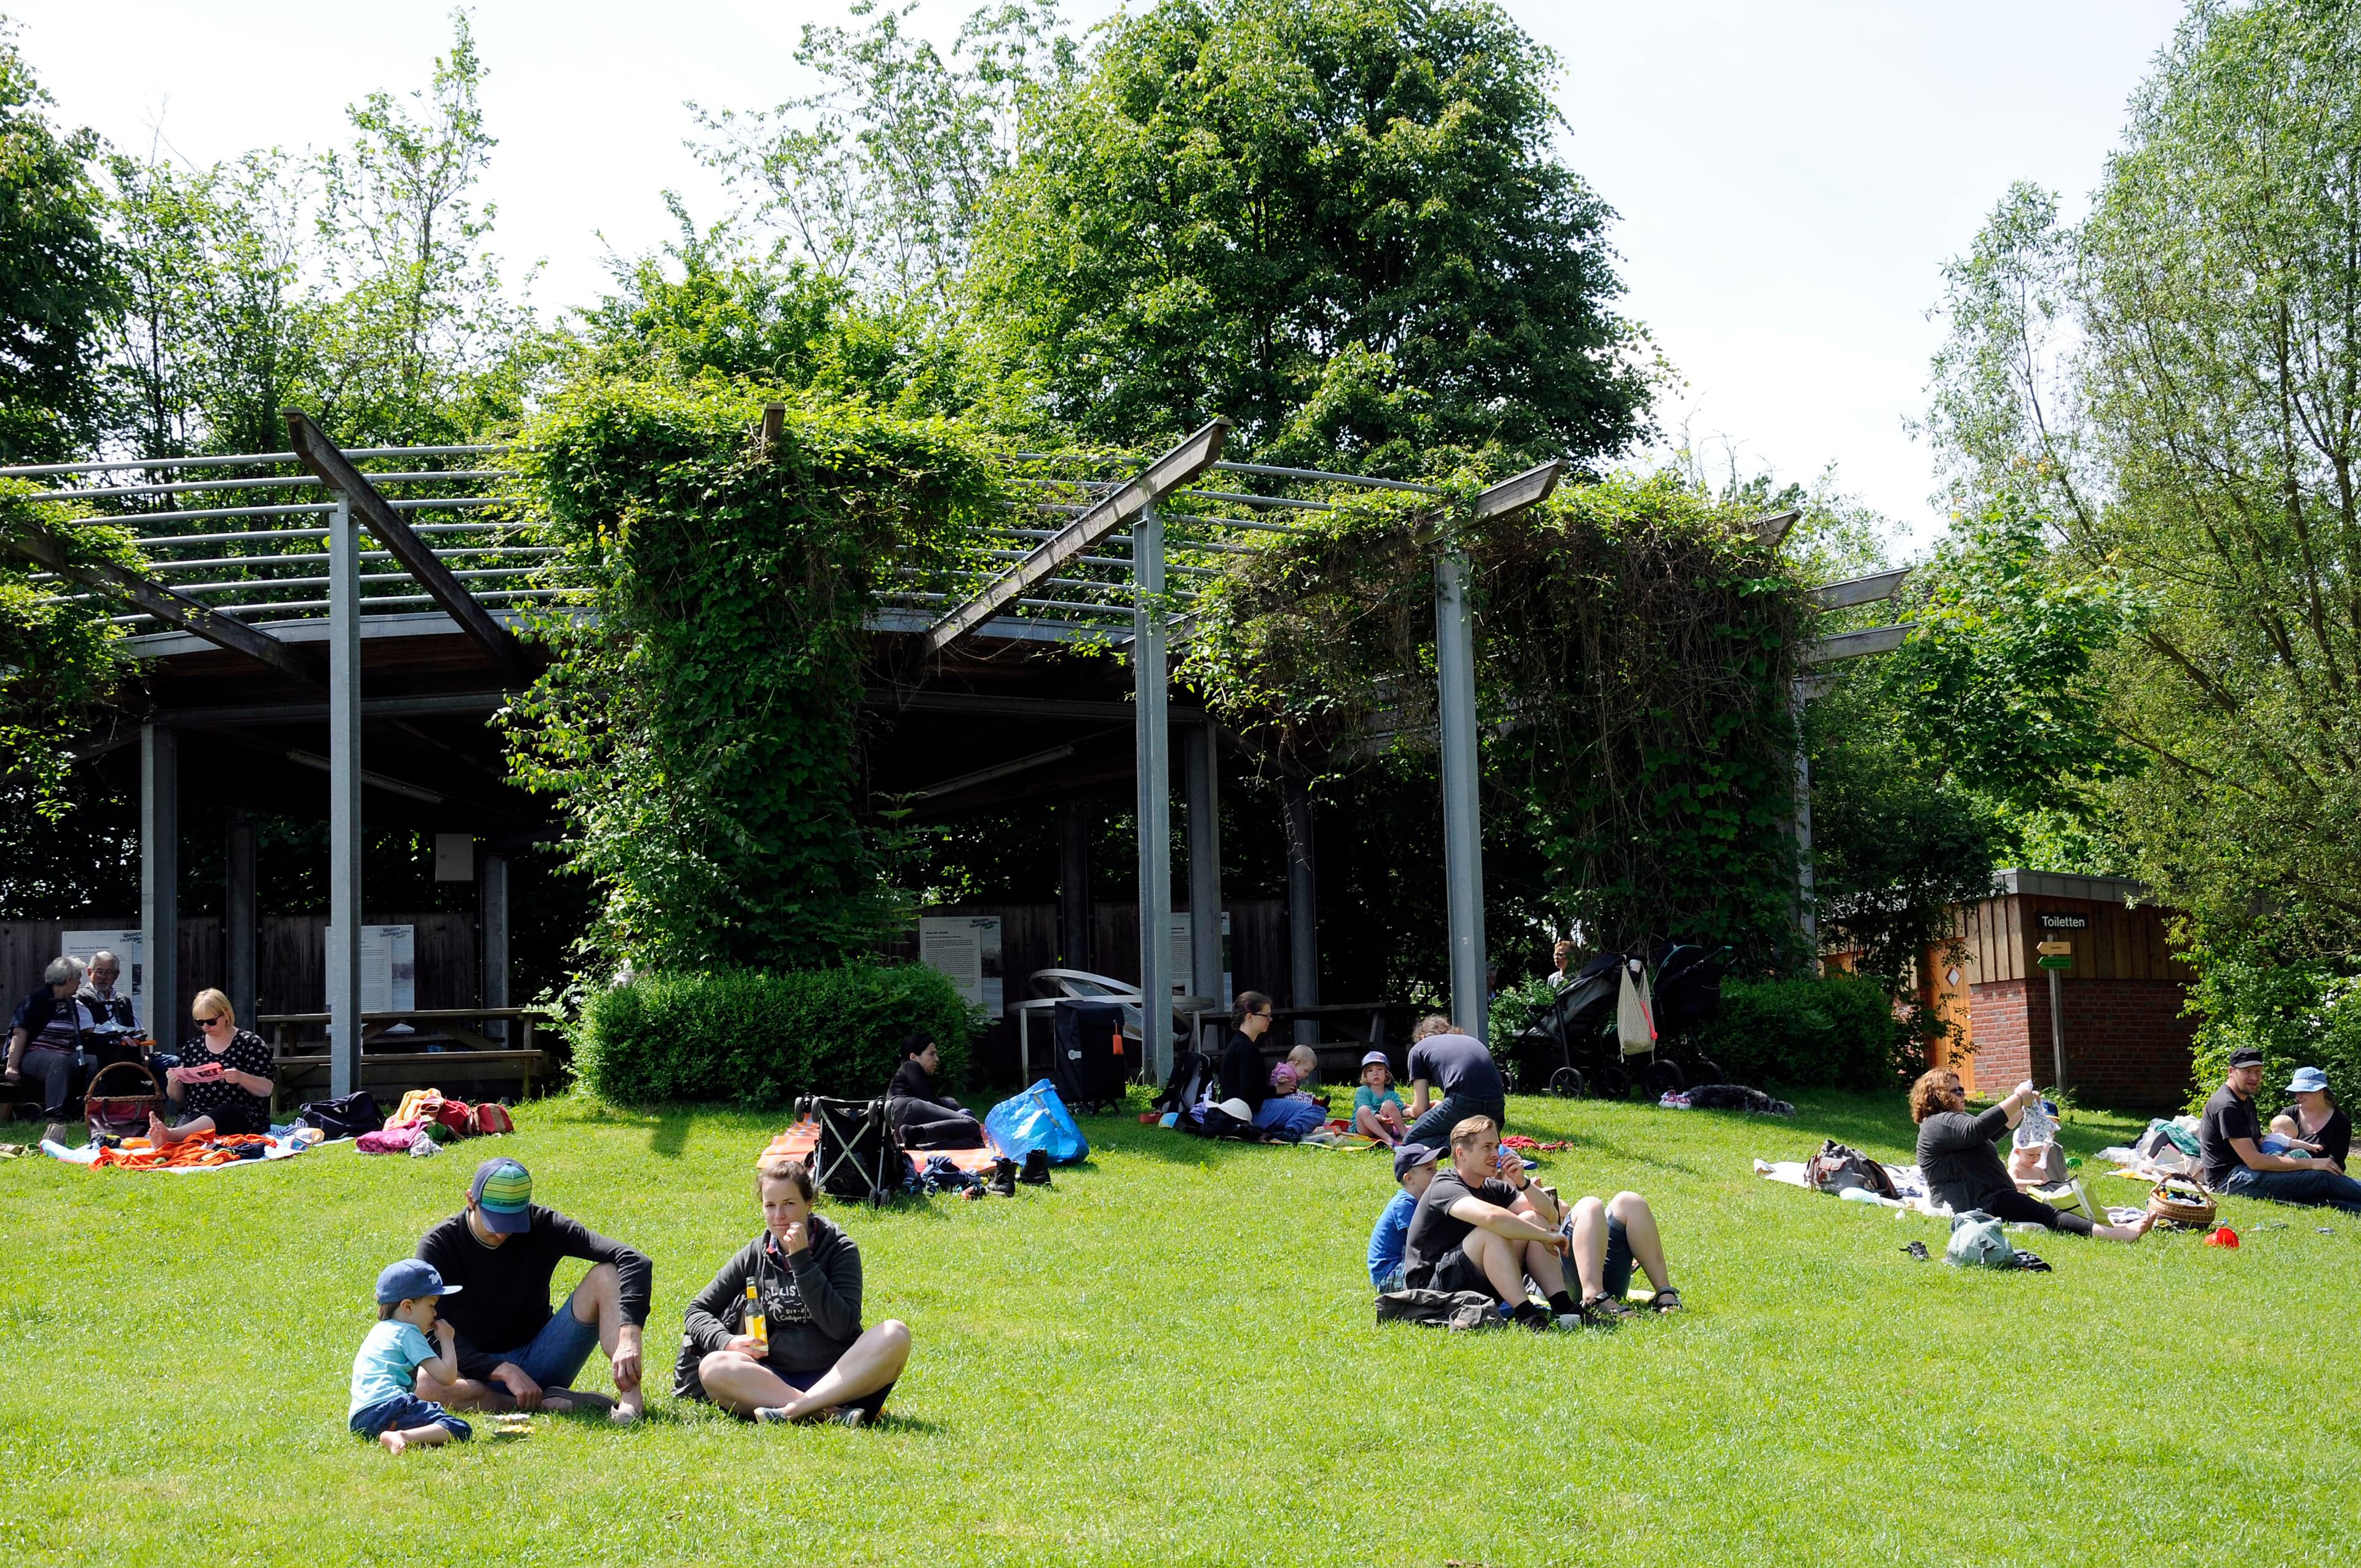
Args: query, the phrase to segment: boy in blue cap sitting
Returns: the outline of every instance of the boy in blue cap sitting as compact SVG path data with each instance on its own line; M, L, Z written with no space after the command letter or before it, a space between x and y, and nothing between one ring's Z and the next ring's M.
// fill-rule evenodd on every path
M421 1367L445 1383L457 1379L455 1332L449 1322L438 1321L438 1300L462 1288L445 1285L434 1266L414 1258L387 1266L375 1286L379 1319L357 1354L352 1375L348 1424L354 1432L376 1438L390 1453L400 1453L412 1445L436 1445L472 1436L469 1425L437 1403L419 1398L413 1382ZM440 1340L440 1354L427 1342L430 1332Z
M1373 1287L1380 1295L1404 1289L1402 1272L1409 1227L1420 1199L1433 1178L1440 1150L1411 1142L1396 1148L1393 1163L1399 1188L1374 1227L1368 1245L1367 1263Z

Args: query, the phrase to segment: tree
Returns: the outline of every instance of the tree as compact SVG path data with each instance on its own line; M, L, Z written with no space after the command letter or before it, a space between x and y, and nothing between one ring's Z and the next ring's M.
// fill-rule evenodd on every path
M35 463L65 459L94 435L100 410L93 370L100 323L113 302L109 258L102 224L103 198L88 167L100 150L96 136L87 129L60 133L43 112L50 100L15 46L12 27L0 18L0 464Z
M1620 287L1603 236L1612 212L1553 151L1552 57L1492 5L1477 0L1167 0L1112 22L1072 91L1038 102L1019 154L978 232L969 287L983 328L1058 420L1088 436L1141 443L1221 413L1261 456L1388 473L1445 471L1468 455L1495 469L1544 454L1591 462L1620 451L1643 429L1649 385L1638 333L1609 308Z
M2132 631L2102 663L2111 692L2104 717L2154 764L2109 786L2144 875L2214 932L2254 927L2259 910L2301 908L2305 918L2275 926L2349 953L2361 937L2361 857L2349 830L2361 801L2361 12L2326 0L2276 0L2238 7L2198 3L2133 104L2129 132L2083 225L2068 229L2038 192L2013 191L1953 280L1953 347L1939 364L1937 432L1986 492L2012 484L2036 499L2059 549L2085 572L2112 574L2132 595Z

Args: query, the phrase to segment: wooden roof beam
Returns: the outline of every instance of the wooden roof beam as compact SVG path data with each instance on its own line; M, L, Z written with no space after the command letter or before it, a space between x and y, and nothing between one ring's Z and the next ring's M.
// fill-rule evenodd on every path
M1142 473L1069 521L1055 535L1038 545L1026 558L941 617L926 633L925 652L929 657L939 654L1068 562L1126 524L1164 494L1189 483L1219 459L1230 425L1226 419L1215 418L1149 465Z
M508 685L523 686L532 679L531 663L521 641L478 601L367 478L302 410L282 410L295 454L328 488L349 504L357 517L472 641L483 648Z

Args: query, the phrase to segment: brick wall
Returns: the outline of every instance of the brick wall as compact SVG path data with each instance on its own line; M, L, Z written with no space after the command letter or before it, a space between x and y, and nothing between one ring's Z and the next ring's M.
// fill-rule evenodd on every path
M2076 1095L2083 1103L2149 1112L2178 1109L2188 1095L2191 1079L2191 1044L2196 1021L2178 1015L2187 994L2182 985L2166 981L2070 978L2062 985L2067 1078ZM1973 984L1970 989L1977 1080L1985 1093L2001 1093L2027 1077L2045 1087L2053 1082L2049 994L2046 977Z

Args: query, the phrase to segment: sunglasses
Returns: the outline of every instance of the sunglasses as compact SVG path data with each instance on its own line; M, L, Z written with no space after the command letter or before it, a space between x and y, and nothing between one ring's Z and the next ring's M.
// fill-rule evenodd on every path
M228 1021L223 1014L198 1018L194 1020L201 1027L209 1029L216 1025L225 1025Z

